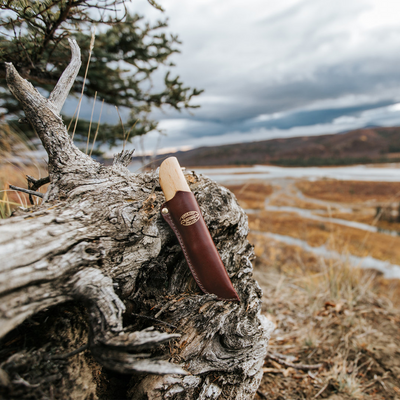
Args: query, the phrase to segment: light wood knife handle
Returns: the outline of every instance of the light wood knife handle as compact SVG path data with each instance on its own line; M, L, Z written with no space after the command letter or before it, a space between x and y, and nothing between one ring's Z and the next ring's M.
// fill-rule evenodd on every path
M190 189L185 178L178 161L176 157L170 157L165 160L162 163L159 170L159 179L160 185L164 193L165 197L167 201L171 200L175 195L177 191L190 192Z

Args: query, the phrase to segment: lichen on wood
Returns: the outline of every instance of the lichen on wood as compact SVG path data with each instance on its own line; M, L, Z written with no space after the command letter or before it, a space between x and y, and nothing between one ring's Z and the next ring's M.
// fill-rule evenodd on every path
M101 394L99 374L132 374L125 395L132 399L248 399L254 396L262 376L262 366L272 325L261 313L261 289L252 276L253 249L247 240L247 218L231 192L207 178L193 172L187 173L187 180L197 200L228 273L241 299L241 303L218 301L215 296L202 294L192 277L176 238L160 215L160 206L165 200L160 187L156 171L135 174L126 169L133 152L124 151L116 156L112 166L106 167L83 153L74 145L59 114L80 66L80 52L76 42L70 40L72 60L49 98L45 99L32 85L22 78L11 64L7 64L7 80L11 91L23 106L26 116L37 132L49 157L49 187L41 205L15 212L12 218L0 222L0 336L3 340L0 352L0 393L6 393L7 398L21 398L28 393L33 398L106 398L113 393ZM45 327L49 319L54 322L49 332L44 332L42 339L50 340L47 344L37 340L37 347L10 349L9 340L23 326L35 330L28 322L36 319ZM65 358L50 355L73 350L66 342L78 348L88 342L88 351ZM77 369L87 378L74 387ZM66 324L65 330L59 329L60 322L74 319L74 324ZM46 365L59 372L46 374Z

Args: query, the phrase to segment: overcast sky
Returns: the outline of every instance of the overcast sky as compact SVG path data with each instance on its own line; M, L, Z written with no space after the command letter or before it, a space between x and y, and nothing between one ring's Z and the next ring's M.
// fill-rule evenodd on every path
M181 54L174 56L174 73L179 74L186 85L206 90L196 101L202 107L190 113L169 111L153 113L167 135L161 139L161 150L179 149L282 137L340 132L369 125L400 126L400 1L396 0L218 0L158 0L165 9L163 14L153 8L144 0L136 0L130 4L130 9L152 20L169 17L169 31L178 34L182 41ZM155 145L159 134L153 133L146 138L146 149L151 150Z

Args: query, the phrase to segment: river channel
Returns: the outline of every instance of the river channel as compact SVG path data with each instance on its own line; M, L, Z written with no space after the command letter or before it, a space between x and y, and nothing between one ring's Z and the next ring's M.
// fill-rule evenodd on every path
M393 236L398 236L399 232L392 230L384 230L376 226L354 221L330 217L330 207L345 213L352 213L352 208L348 205L335 202L331 202L305 197L301 191L297 189L294 183L299 179L306 179L312 181L325 178L343 180L382 182L400 182L400 164L387 164L383 166L373 166L363 165L339 167L320 167L292 168L258 165L250 167L238 168L196 168L196 173L201 173L224 185L235 185L247 183L253 181L261 181L274 185L274 193L265 199L264 210L274 212L288 212L297 214L303 218L328 223L332 223L362 230L368 232L377 232ZM291 237L268 232L253 231L253 233L260 234L288 244L298 246L321 257L340 259L360 268L371 268L381 271L385 277L400 279L400 266L370 257L360 257L352 255L343 255L329 249L325 246L314 247L309 245L306 241ZM303 200L315 203L316 209L312 210L289 206L277 206L269 204L273 198L289 194ZM254 210L248 209L244 211L250 214L258 213L262 210Z

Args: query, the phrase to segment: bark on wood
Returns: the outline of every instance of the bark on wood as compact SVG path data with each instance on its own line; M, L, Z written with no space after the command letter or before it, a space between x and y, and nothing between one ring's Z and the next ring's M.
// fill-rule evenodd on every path
M112 398L111 388L105 395L99 388L102 380L99 375L111 377L109 370L137 375L130 377L128 399L251 399L255 394L262 376L262 366L272 325L261 313L261 290L252 276L253 249L246 239L248 231L247 218L231 192L193 171L185 176L197 199L211 233L234 285L241 298L241 303L217 301L214 296L201 293L191 275L175 236L159 214L160 206L165 200L160 188L156 171L133 175L127 168L133 152L123 152L117 155L112 166L103 166L81 152L73 143L59 114L80 66L80 51L75 41L71 41L72 62L47 100L30 83L22 79L11 64L7 64L7 80L10 89L23 106L26 116L35 128L49 156L50 185L41 205L16 212L13 217L0 223L0 335L3 339L0 355L0 387L7 398L69 398L73 399ZM38 320L43 330L43 340L51 340L26 349L12 347L23 329L37 330ZM69 357L50 357L50 353L68 353L88 342L90 351ZM83 318L87 314L88 328Z

